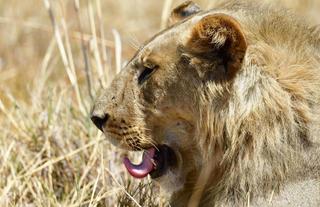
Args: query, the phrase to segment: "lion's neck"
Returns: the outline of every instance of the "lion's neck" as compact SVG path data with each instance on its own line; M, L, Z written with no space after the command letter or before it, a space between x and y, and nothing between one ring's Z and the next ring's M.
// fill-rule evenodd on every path
M227 104L223 101L219 102L216 97L213 102L207 101L205 109L202 113L200 123L204 123L206 127L199 127L199 146L210 155L217 146L224 152L219 164L223 174L218 184L209 184L210 189L204 189L203 200L211 200L210 206L223 206L228 203L234 203L246 205L253 198L262 197L278 191L290 182L299 182L308 176L312 179L309 175L320 174L319 126L316 119L320 119L319 114L312 106L319 107L319 103L310 103L310 95L315 91L308 91L309 85L305 85L305 80L301 80L301 83L293 83L308 94L292 98L293 92L286 89L276 80L257 68L250 68L239 75L239 79L235 81L234 90L228 98ZM211 181L217 175L212 173ZM306 173L313 169L312 173Z

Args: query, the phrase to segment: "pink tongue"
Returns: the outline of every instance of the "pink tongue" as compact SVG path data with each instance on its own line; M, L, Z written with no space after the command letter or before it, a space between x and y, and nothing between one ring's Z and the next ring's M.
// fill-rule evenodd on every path
M126 168L131 175L136 178L143 178L147 176L155 167L154 165L153 158L155 154L155 148L151 148L149 149L143 153L142 161L140 164L136 165L131 162L126 156L123 161L123 162Z

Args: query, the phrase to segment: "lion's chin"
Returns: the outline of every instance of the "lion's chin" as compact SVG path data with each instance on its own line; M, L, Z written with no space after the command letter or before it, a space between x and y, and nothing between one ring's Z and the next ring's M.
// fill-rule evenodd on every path
M174 193L180 190L184 187L186 179L183 172L182 173L182 168L183 162L182 157L178 149L170 148L174 153L174 158L175 160L174 165L169 165L165 171L161 176L154 177L151 173L151 178L159 185L160 185L162 190L169 196L170 196Z
M185 183L185 179L180 172L179 173L177 169L169 169L165 174L160 177L153 179L157 184L161 186L161 190L167 194L169 196L170 196L174 193L179 191L182 189L183 189Z
M170 143L158 145L152 149L152 147L144 150L141 162L138 164L133 164L126 156L124 159L124 165L129 173L135 178L143 178L149 175L164 191L168 193L168 195L178 191L182 189L185 183L185 177L182 168L183 162L182 155L176 147L173 147L177 145ZM132 151L133 149L125 145L123 145L119 139L114 138L112 135L107 133L106 135L109 139L108 140L116 147L125 150ZM150 166L152 162L154 166Z

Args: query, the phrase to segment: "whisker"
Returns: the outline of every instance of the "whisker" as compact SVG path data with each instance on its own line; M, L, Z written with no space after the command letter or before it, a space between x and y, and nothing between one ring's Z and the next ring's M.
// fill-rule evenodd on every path
M132 139L133 144L132 142L132 147L139 150L142 150L140 146L136 144L136 141L137 139L131 135L133 134L132 133L128 134L128 135L130 139L131 141Z

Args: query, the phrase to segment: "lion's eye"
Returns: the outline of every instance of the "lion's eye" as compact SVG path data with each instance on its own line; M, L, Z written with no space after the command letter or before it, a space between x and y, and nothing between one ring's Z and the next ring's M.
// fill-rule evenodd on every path
M152 65L150 66L144 66L144 68L140 75L139 74L138 80L138 84L140 85L142 84L150 77L157 67L157 66Z

